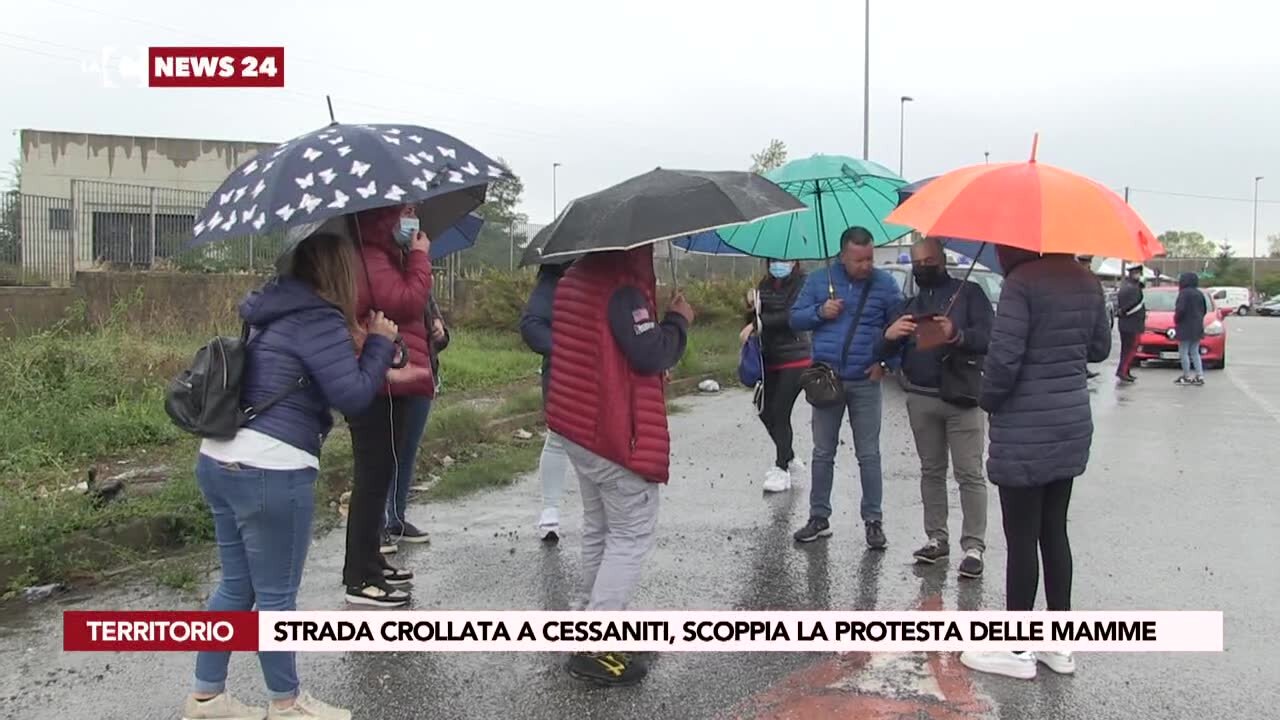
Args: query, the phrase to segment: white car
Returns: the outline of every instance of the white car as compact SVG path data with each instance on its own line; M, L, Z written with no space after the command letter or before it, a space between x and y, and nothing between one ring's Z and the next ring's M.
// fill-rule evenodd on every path
M1251 294L1250 289L1245 287L1211 287L1206 289L1217 306L1226 309L1229 313L1244 316L1249 315L1254 305Z

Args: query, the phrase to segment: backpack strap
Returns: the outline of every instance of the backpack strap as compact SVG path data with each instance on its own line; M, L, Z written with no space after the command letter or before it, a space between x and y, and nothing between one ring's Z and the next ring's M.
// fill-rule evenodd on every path
M241 424L242 425L254 419L284 399L294 391L308 386L311 381L303 374L287 387L273 395L257 407L251 405L243 408L242 413L243 418ZM260 336L263 328L259 328L257 333L251 333L251 327L247 321L242 321L241 340L246 346L252 340Z

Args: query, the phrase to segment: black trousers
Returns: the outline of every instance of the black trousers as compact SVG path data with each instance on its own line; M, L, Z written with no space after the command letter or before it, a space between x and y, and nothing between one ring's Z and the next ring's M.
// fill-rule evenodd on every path
M1033 609L1038 589L1040 559L1043 559L1045 592L1048 610L1070 611L1073 564L1067 529L1067 514L1074 479L1062 479L1044 486L1024 488L999 487L1004 530L1008 549L1006 576L1006 605L1008 611L1029 611Z
M405 447L403 435L407 426L408 403L396 403L394 398L378 396L364 413L347 418L352 444L354 463L351 496L347 521L346 542L343 582L349 587L371 582L382 582L385 561L380 552L380 536L385 520L386 500L393 476L397 469L394 447Z
M1120 360L1117 371L1117 376L1122 377L1126 377L1130 375L1131 366L1137 351L1137 342L1139 333L1135 332L1122 332L1120 334L1121 343Z
M787 369L766 371L764 377L764 391L762 411L759 416L775 446L777 467L786 470L794 457L791 417L794 405L802 389L800 380L805 368L789 368Z

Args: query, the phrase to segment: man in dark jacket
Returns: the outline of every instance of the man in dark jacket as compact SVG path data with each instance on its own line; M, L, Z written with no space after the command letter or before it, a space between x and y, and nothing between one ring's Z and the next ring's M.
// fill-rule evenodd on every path
M1121 352L1117 375L1120 381L1132 384L1136 379L1131 372L1131 366L1137 351L1137 340L1145 328L1146 313L1142 281L1143 265L1132 265L1127 268L1125 276L1117 292L1118 328L1121 340Z
M798 542L809 542L832 535L829 523L835 456L839 441L840 427L847 409L853 437L862 490L860 514L865 525L866 543L873 549L883 549L887 544L882 525L882 481L880 443L882 399L880 383L886 369L878 357L881 339L901 298L901 289L887 272L874 267L873 237L864 227L850 227L842 234L839 261L810 275L791 309L791 328L812 333L814 360L833 369L843 385L844 397L835 407L813 409L813 451L809 522L793 535Z
M1067 511L1074 479L1085 472L1090 453L1093 427L1085 364L1103 361L1109 354L1111 342L1110 323L1096 277L1067 254L1039 254L1002 246L996 248L1005 278L985 362L980 404L990 417L988 477L999 490L1007 549L1006 600L1008 611L1032 611L1038 590L1041 555L1047 606L1050 611L1070 611L1072 561L1067 531ZM1035 677L1038 661L1061 673L1074 672L1074 662L1068 653L965 652L960 661L972 669L1021 678Z
M963 517L960 545L965 555L958 568L962 577L976 578L982 576L987 514L987 489L982 467L984 444L984 416L979 407L954 404L939 397L943 366L951 358L979 358L986 353L994 312L980 285L948 275L943 247L936 238L922 238L912 247L912 272L919 294L907 301L895 321L886 329L882 358L899 357L909 419L921 464L921 487L926 543L913 554L917 562L933 564L949 556L947 483L948 455L954 460ZM928 349L918 348L915 333L921 318L941 314L942 336L948 339L945 345Z
M551 376L552 336L551 326L555 288L570 263L558 264L543 264L539 269L536 284L521 316L519 325L522 338L530 349L542 356L541 380L544 405ZM555 543L559 538L559 507L569 466L562 439L558 434L548 429L540 459L539 470L542 492L542 510L536 527L540 540Z
M631 250L594 253L575 261L559 282L554 293L552 330L553 362L546 403L547 426L563 438L565 450L579 480L583 507L582 606L589 610L626 610L653 542L658 514L659 486L669 480L670 442L666 411L664 374L678 363L686 347L693 310L679 293L671 300L664 315L658 316L652 244ZM608 652L575 654L568 667L572 676L607 685L629 685L640 681L647 672L643 663L633 656Z
M1178 342L1179 352L1182 374L1175 382L1180 385L1204 385L1204 374L1199 342L1204 338L1204 318L1208 311L1208 304L1203 291L1198 288L1198 276L1192 272L1184 272L1179 277L1179 292L1175 302L1175 336Z
M753 305L759 308L760 343L764 362L763 397L759 416L775 446L775 461L766 474L763 488L764 492L780 492L791 489L793 473L803 472L805 465L794 455L791 419L795 403L801 391L801 377L812 361L808 335L790 328L790 309L807 279L797 262L773 260L768 263L768 275L761 280L753 295ZM753 308L748 321L754 325L756 312Z

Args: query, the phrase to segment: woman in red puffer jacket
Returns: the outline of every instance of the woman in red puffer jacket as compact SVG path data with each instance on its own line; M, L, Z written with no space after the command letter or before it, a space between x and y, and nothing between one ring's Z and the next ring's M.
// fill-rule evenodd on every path
M429 334L425 319L432 283L428 238L419 229L414 205L403 205L356 213L355 222L365 272L358 273L357 313L366 313L375 308L396 323L407 351L415 379L383 388L367 412L347 418L352 440L354 463L352 495L349 509L343 578L347 602L377 606L402 606L410 601L409 593L396 587L412 580L413 572L393 567L382 555L382 538L388 519L384 516L389 492L393 494L398 484L412 482L412 469L436 387L430 364ZM424 541L427 536L399 518L395 518L398 534L408 541Z

